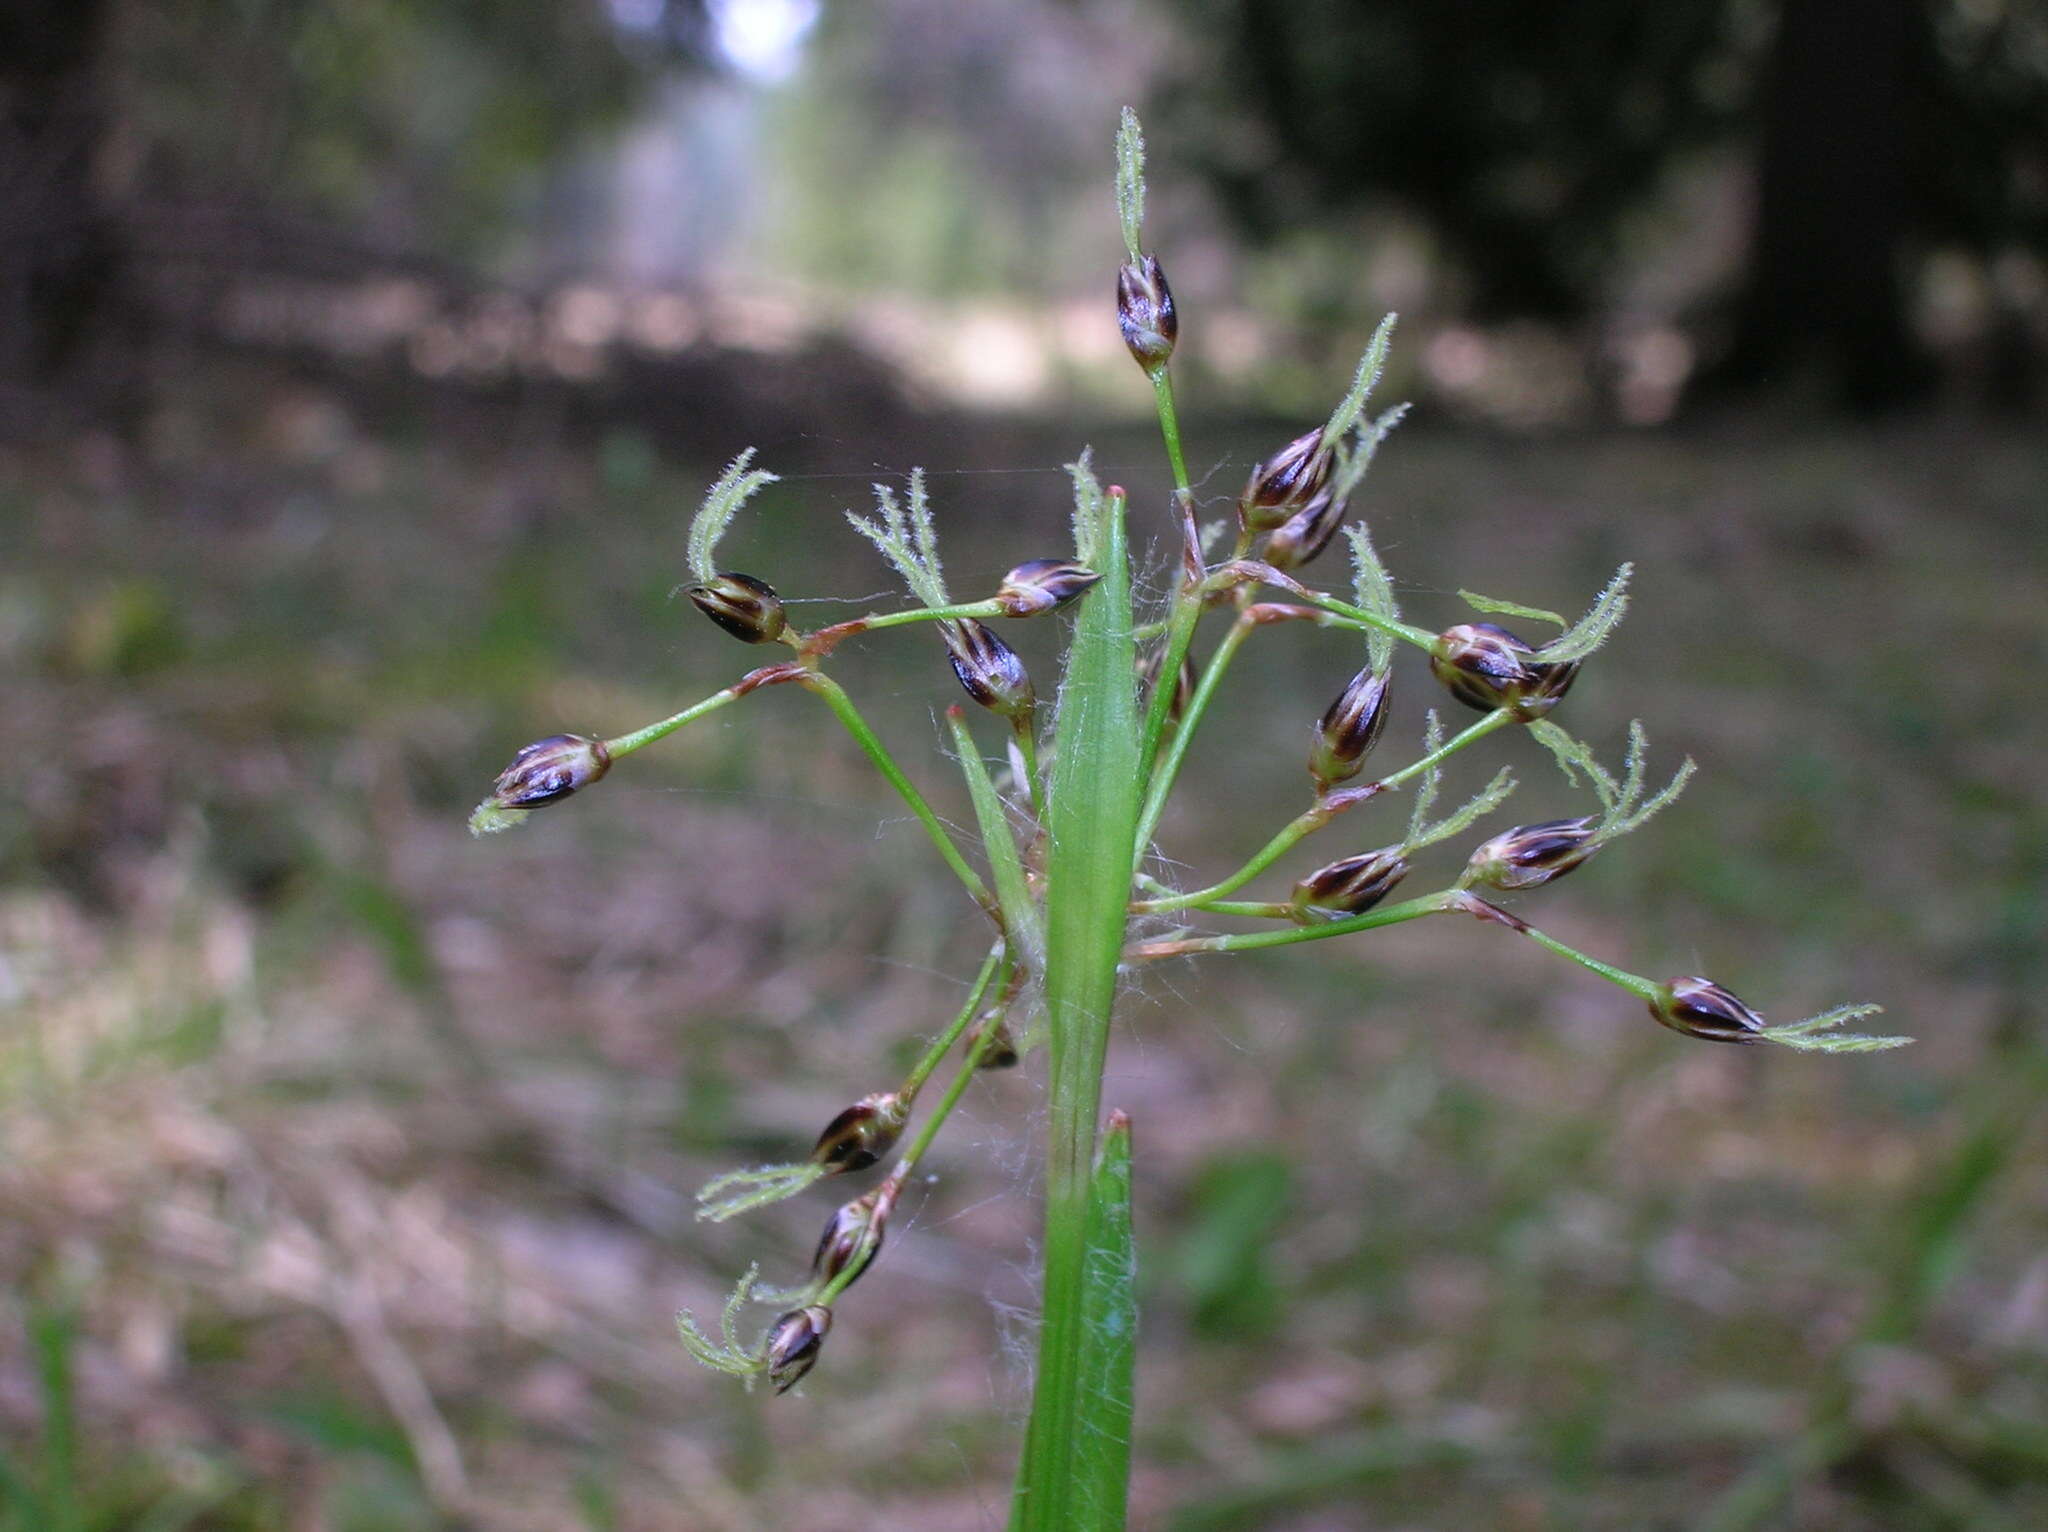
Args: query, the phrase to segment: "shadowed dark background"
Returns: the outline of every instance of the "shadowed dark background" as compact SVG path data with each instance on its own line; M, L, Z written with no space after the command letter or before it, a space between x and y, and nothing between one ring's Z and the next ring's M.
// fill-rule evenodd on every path
M800 1397L752 1396L688 1363L670 1316L709 1309L748 1261L790 1279L846 1182L727 1226L695 1223L691 1191L723 1168L795 1155L840 1105L892 1082L973 973L972 922L887 791L806 698L770 690L683 733L506 839L472 842L461 821L513 747L564 727L614 735L715 690L751 661L677 595L689 511L740 447L784 476L732 534L732 563L851 615L889 584L839 513L924 464L956 592L1063 547L1067 459L1088 442L1158 556L1169 488L1144 385L1115 336L1109 141L1125 101L1145 114L1152 150L1149 237L1175 282L1189 453L1209 515L1224 515L1249 465L1325 413L1383 311L1404 315L1381 399L1417 402L1358 500L1417 623L1463 621L1460 586L1575 611L1623 557L1639 564L1638 605L1571 694L1569 723L1611 753L1641 716L1658 762L1702 765L1679 806L1520 912L1638 971L1713 974L1777 1019L1871 998L1916 1048L1852 1061L1686 1044L1601 984L1482 927L1431 926L1154 971L1133 982L1108 1094L1136 1118L1145 1314L1134 1525L1150 1528L2029 1528L2048 1516L2048 1226L2040 1116L2048 808L2038 781L2048 535L2048 17L2013 0L1198 4L585 0L539 8L440 0L25 0L0 16L0 930L0 1529L956 1529L999 1525L1024 1400L1040 1090L1035 1063L979 1081ZM1360 661L1345 638L1276 629L1245 650L1161 835L1190 880L1221 876L1302 805L1307 727ZM847 650L843 678L946 814L967 813L935 716L959 694L929 634ZM1513 739L1452 785L1516 764L1523 821L1572 803L1539 752ZM1397 834L1368 805L1275 880ZM1403 761L1435 694L1407 667L1383 754ZM1031 624L1015 640L1050 695L1056 634Z

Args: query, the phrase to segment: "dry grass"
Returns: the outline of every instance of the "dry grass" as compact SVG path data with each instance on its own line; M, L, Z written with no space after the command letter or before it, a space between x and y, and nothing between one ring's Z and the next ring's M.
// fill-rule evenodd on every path
M461 815L515 743L558 727L624 728L723 682L738 652L676 601L684 506L731 443L670 469L624 438L587 452L532 432L457 446L360 429L333 400L255 377L158 417L135 449L98 441L0 462L0 734L18 791L0 812L0 1528L943 1528L997 1526L1022 1397L1037 1087L1028 1069L978 1084L914 1221L852 1298L802 1398L751 1397L687 1364L670 1326L753 1260L790 1273L832 1204L831 1188L733 1227L694 1224L687 1194L720 1168L791 1153L844 1101L884 1084L966 975L965 918L877 787L796 696L763 695L499 843L470 842ZM1703 781L1650 831L1524 907L1570 939L1653 972L1709 971L1780 1015L1869 996L1925 1041L1902 1055L1846 1063L1683 1045L1597 987L1481 928L1417 930L1152 976L1132 1003L1109 1089L1138 1121L1148 1327L1141 1380L1140 1525L1169 1527L2031 1527L2048 1515L2048 1247L2039 1116L2047 812L2037 783L2045 474L2031 441L1918 429L1896 439L1758 435L1510 443L1415 434L1382 457L1374 527L1418 618L1451 620L1458 583L1569 607L1625 552L1645 569L1639 612L1572 698L1576 723L1609 740L1640 712L1661 758L1696 754ZM1202 877L1252 848L1305 789L1297 741L1355 661L1335 638L1254 645L1164 843ZM960 588L1054 546L1060 477L943 472L1059 462L1071 432L935 426L935 494ZM739 536L777 585L861 598L882 585L857 550L822 551L872 470L921 450L808 443L765 456L793 478L781 520ZM892 738L929 740L951 678L914 639L848 669ZM1804 1442L1790 1500L1746 1522L1729 1486ZM1137 437L1097 449L1149 502L1155 453ZM1529 755L1530 806L1557 796Z

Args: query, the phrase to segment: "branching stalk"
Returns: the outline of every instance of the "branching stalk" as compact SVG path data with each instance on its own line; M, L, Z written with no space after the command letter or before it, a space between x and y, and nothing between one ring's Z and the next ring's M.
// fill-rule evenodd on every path
M969 865L945 827L837 682L818 671L805 671L800 680L805 687L824 700L850 734L923 825L936 850L977 902L999 919L997 903L980 876Z
M1458 891L1450 890L1321 924L1282 931L1265 931L1220 936L1173 938L1137 943L1126 949L1126 957L1133 961L1149 961L1192 954L1253 950L1331 938L1461 909Z
M1143 860L1200 722L1238 650L1257 624L1255 620L1242 613L1223 637L1205 670L1164 754L1151 771L1148 795L1139 820L1136 838L1138 859ZM1163 692L1171 693L1172 674L1163 672L1160 685Z
M1142 901L1132 905L1134 913L1162 913L1191 908L1214 908L1214 902L1246 886L1311 834L1327 826L1338 815L1379 792L1401 787L1451 756L1514 720L1510 712L1496 711L1485 716L1436 749L1389 776L1373 783L1328 794L1284 827L1235 872L1219 882L1201 890Z

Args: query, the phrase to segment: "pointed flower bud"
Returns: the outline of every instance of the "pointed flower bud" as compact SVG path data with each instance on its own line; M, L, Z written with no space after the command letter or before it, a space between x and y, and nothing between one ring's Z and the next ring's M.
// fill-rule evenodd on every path
M994 599L1011 617L1027 617L1050 610L1076 597L1100 580L1100 574L1073 560L1038 559L1017 566L1006 575Z
M1534 678L1532 686L1515 710L1519 721L1528 722L1547 714L1568 692L1580 668L1580 660L1560 662L1525 662L1525 667Z
M1482 622L1455 626L1440 635L1431 649L1430 668L1455 699L1483 712L1508 707L1523 723L1546 715L1564 695L1578 672L1578 661L1554 663L1529 660L1532 648L1518 636L1495 624Z
M1595 818L1587 817L1543 822L1512 828L1484 842L1471 855L1460 886L1480 884L1499 890L1512 891L1538 887L1562 876L1589 860L1599 847Z
M571 734L563 734L540 739L521 748L496 780L488 805L501 810L529 810L553 803L601 779L609 769L610 757L603 742Z
M785 1393L811 1370L832 1324L831 1310L818 1304L784 1313L775 1320L769 1332L766 1347L766 1374L778 1395Z
M1178 323L1172 294L1157 257L1147 254L1120 267L1117 279L1117 318L1126 345L1134 359L1148 372L1166 363L1176 346Z
M1649 1001L1649 1010L1659 1023L1682 1034L1699 1039L1742 1044L1758 1042L1766 1024L1764 1019L1724 988L1707 979L1697 976L1674 978Z
M1357 673L1321 717L1312 745L1309 770L1320 792L1355 777L1362 771L1365 758L1375 746L1386 724L1390 674L1376 673L1368 668Z
M690 587L687 594L700 611L728 633L742 641L755 644L778 640L787 625L782 599L763 581L742 573L726 572L717 574L709 583Z
M985 624L971 619L960 619L940 624L953 668L964 689L974 701L1012 721L1029 719L1035 706L1035 693L1021 658Z
M812 1268L814 1278L822 1283L832 1281L850 1268L855 1268L855 1277L880 1252L886 1227L877 1190L841 1206L827 1223L817 1247Z
M1334 862L1304 877L1294 887L1290 900L1298 919L1305 921L1317 915L1341 916L1362 913L1378 905L1411 871L1400 847L1390 847Z
M1270 535L1263 552L1264 562L1284 572L1302 567L1316 558L1329 543L1345 518L1349 503L1335 494L1332 488L1325 487Z
M1271 531L1285 524L1296 512L1309 504L1325 487L1332 465L1332 454L1322 443L1322 429L1318 428L1300 436L1255 468L1239 501L1239 514L1245 526L1253 532Z
M873 1165L893 1148L910 1116L909 1104L899 1093L889 1092L866 1096L837 1115L820 1134L810 1159L829 1173L859 1171Z

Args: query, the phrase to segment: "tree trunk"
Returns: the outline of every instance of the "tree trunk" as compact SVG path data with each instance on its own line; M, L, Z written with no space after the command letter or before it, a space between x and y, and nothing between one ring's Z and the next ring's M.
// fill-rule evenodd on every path
M1844 403L1864 412L1905 404L1926 391L1932 370L1906 325L1900 268L1912 222L1907 201L1907 153L1929 39L1918 0L1784 0L1766 96L1750 263L1726 375L1732 383L1754 386L1811 370Z
M0 391L29 393L48 384L70 364L111 288L117 245L94 185L94 159L103 124L96 65L109 6L106 0L17 0L0 12Z

